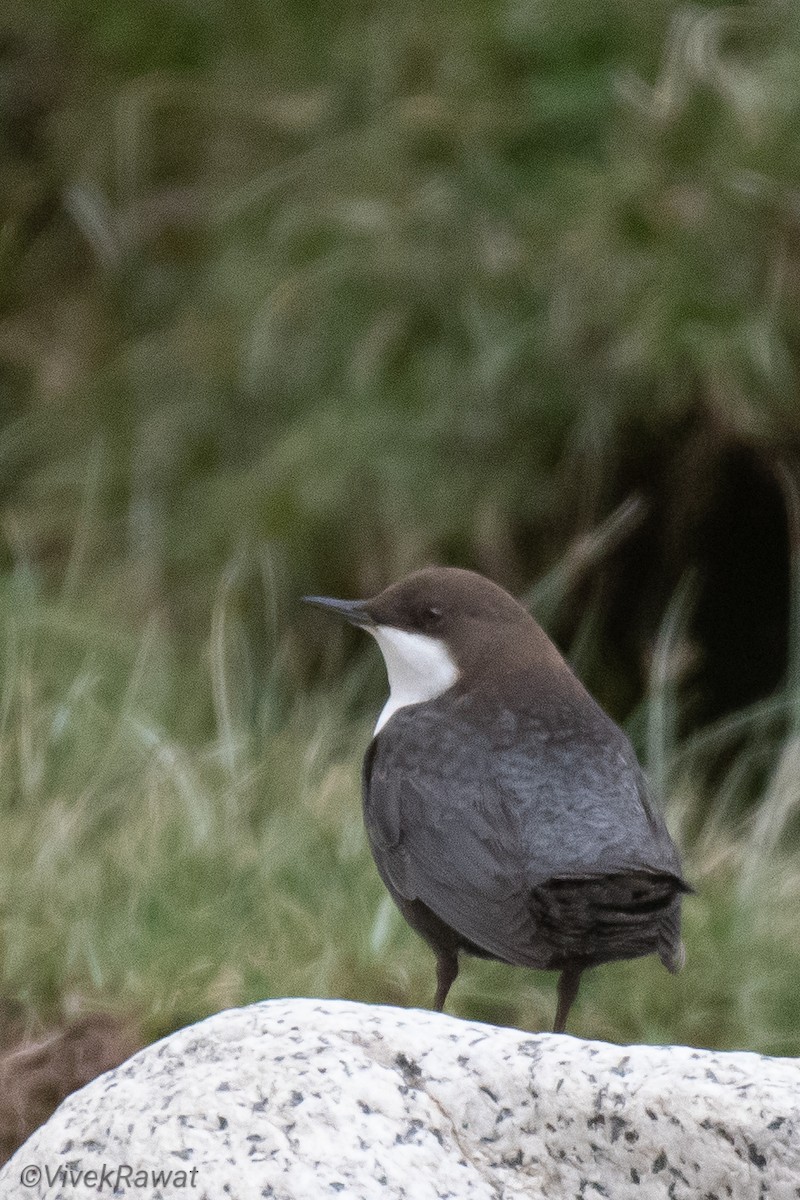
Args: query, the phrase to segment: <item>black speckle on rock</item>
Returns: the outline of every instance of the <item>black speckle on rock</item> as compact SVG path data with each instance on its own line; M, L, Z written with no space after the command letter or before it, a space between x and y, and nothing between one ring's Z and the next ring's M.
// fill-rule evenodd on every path
M303 1094L299 1091L293 1090L291 1094L290 1101L290 1107L296 1107L303 1102L304 1098Z
M611 1068L611 1074L623 1077L630 1073L628 1068L628 1064L630 1061L630 1056L626 1055L617 1066Z
M627 1123L624 1119L616 1115L612 1115L610 1119L610 1139L613 1144L618 1139L622 1131L625 1127Z
M503 1159L503 1165L516 1168L521 1166L523 1162L523 1154L521 1148L513 1156Z
M215 1090L218 1092L228 1092L231 1090L231 1086L229 1082L224 1081L219 1084Z
M396 1134L395 1140L395 1144L407 1144L415 1140L419 1132L423 1127L423 1122L415 1118L409 1124L405 1133L401 1135L400 1133Z
M374 1110L372 1108L369 1104L362 1100L358 1100L358 1105L362 1112L366 1115L372 1114Z
M759 1170L763 1170L765 1168L767 1161L766 1157L763 1155L753 1143L748 1143L748 1155L750 1160Z
M264 1112L268 1106L269 1103L268 1098L265 1097L251 1105L251 1111L255 1113L258 1112Z
M587 1188L602 1196L608 1196L609 1194L603 1185L595 1181L584 1178L579 1183L578 1195L581 1197L585 1196Z
M784 1117L778 1117L768 1124L767 1128L772 1131L779 1129L785 1122L786 1118ZM798 1195L800 1195L800 1189L798 1189Z
M498 1096L488 1087L484 1085L481 1085L480 1090L485 1094L496 1104L498 1100Z
M228 1127L228 1119L218 1114L218 1127L221 1131Z
M624 1135L625 1141L629 1143L634 1143L639 1140L639 1135L638 1131L634 1130L627 1130Z
M395 1056L395 1063L400 1069L403 1075L405 1082L410 1086L416 1086L422 1076L422 1071L418 1063L408 1058L405 1054L401 1052Z
M346 1186L344 1182L340 1181L332 1181L329 1185L329 1189L333 1191L338 1193L343 1191Z
M639 1173L637 1169L633 1167L630 1169L630 1173L632 1182L638 1185L641 1181Z
M659 1120L657 1115L650 1107L646 1107L645 1111L647 1115L651 1120L655 1121Z
M666 1153L662 1150L656 1158L653 1163L652 1169L653 1173L657 1173L664 1169L667 1165L667 1158Z
M599 1126L604 1125L606 1119L604 1114L595 1114L595 1115L587 1119L587 1129L595 1129Z

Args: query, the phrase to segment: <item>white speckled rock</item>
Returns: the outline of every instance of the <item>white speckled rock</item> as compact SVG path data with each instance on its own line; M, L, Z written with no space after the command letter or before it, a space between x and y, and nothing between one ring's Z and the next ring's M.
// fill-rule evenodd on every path
M1 1200L94 1200L100 1195L172 1200L180 1195L202 1200L317 1200L321 1197L480 1200L610 1197L614 1200L796 1200L800 1195L800 1062L741 1053L715 1053L682 1047L621 1046L473 1024L433 1013L332 1001L277 1000L219 1014L156 1043L71 1096L0 1172Z

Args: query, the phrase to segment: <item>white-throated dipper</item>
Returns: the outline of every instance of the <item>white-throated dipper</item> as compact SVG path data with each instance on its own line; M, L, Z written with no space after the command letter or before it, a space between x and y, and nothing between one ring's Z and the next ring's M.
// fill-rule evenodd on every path
M387 667L390 696L380 715L363 766L363 806L368 839L380 876L406 920L433 948L437 961L436 1009L441 1010L458 972L458 951L517 965L560 971L554 1032L563 1031L584 969L601 963L657 953L670 972L678 970L683 960L680 926L681 895L691 890L683 880L679 855L655 804L628 738L587 692L532 615L504 589L470 570L433 567L418 571L366 601L305 597L308 602L338 613L376 637Z

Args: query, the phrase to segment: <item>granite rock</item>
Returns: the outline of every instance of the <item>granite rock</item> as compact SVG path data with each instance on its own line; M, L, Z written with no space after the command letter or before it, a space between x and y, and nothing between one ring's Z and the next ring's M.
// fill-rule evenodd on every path
M621 1046L471 1023L431 1012L291 998L223 1012L152 1045L71 1095L0 1172L2 1200L90 1200L103 1195L155 1200L309 1200L324 1197L431 1200L591 1199L644 1200L798 1200L800 1196L800 1062L742 1053L713 1052L678 1046Z

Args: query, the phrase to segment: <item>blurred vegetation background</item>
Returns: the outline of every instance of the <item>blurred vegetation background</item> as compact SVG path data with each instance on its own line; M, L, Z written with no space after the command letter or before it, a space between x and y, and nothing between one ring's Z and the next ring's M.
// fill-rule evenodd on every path
M432 991L431 957L390 908L369 857L360 821L358 767L385 684L376 652L299 605L303 592L364 596L427 561L475 567L526 598L595 694L627 726L663 798L699 895L686 902L687 969L673 981L650 961L598 969L583 987L572 1029L589 1036L800 1053L800 572L800 10L790 2L689 6L658 0L505 0L320 4L206 0L6 0L0 22L0 590L3 666L0 712L2 995L32 1024L98 1008L122 1014L151 1037L226 1005L297 993L427 1005ZM459 1014L543 1029L552 1019L554 980L475 961L460 976L451 1007Z

